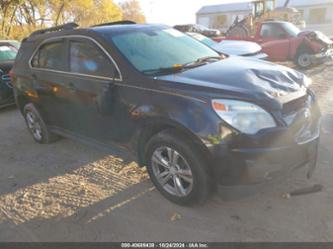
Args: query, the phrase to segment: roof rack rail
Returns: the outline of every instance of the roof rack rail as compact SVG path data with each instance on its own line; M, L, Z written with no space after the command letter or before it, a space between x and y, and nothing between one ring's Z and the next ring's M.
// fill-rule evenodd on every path
M73 22L69 23L68 23L61 25L49 28L38 30L33 32L30 36L40 35L45 33L58 31L63 30L68 30L73 29L79 26L79 25Z
M130 24L136 24L136 22L128 20L121 20L123 21L118 21L114 22L104 23L91 26L93 27L106 26L111 25L115 25Z

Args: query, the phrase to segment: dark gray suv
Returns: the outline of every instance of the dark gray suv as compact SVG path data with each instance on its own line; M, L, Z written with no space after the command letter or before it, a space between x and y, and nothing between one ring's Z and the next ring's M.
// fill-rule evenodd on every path
M120 22L79 29L74 23L35 32L23 42L13 67L13 80L16 102L35 141L39 143L49 143L63 136L96 145L129 151L135 156L139 166L146 166L152 181L160 192L170 200L180 204L190 204L204 201L217 184L232 185L254 184L269 181L276 176L303 165L309 165L309 176L316 163L320 114L314 94L307 88L311 80L297 71L271 63L243 57L228 57L215 51L183 33L164 25L140 25L129 22Z

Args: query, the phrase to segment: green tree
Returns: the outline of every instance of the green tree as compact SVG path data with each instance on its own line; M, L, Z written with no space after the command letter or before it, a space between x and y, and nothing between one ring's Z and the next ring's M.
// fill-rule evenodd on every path
M144 14L141 8L140 3L136 0L127 0L125 1L120 3L120 6L123 12L123 19L125 20L129 20L134 21L138 23L145 23L146 21L145 15Z
M0 35L2 39L11 38L19 39L25 37L34 30L50 26L58 25L70 22L75 22L84 27L105 22L109 22L121 20L123 16L121 8L111 0L25 0L2 0L0 3Z

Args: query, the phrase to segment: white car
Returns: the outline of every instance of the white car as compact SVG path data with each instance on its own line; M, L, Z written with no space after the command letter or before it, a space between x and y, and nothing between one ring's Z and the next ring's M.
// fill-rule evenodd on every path
M224 40L220 42L217 42L201 34L189 32L187 32L187 34L203 43L208 46L221 53L223 53L229 55L246 56L254 58L266 60L268 57L267 53L262 52L262 49L260 45L256 43L247 41L229 40Z

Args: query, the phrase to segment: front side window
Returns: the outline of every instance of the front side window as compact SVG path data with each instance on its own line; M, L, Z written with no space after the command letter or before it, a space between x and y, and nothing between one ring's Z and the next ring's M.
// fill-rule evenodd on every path
M110 60L96 45L91 42L71 41L70 46L70 71L76 73L91 75L96 76L110 77L114 76L115 69L114 65L110 61Z
M58 41L60 42L53 42L42 45L40 49L38 51L33 58L32 62L32 66L35 67L40 68L57 70L64 71L65 69L65 46L63 41Z
M126 32L110 36L110 38L127 60L138 70L142 72L163 68L169 68L181 64L181 65L195 61L200 58L214 56L220 56L219 54L200 42L174 29L167 28L165 29L156 29L158 30L151 29Z
M264 3L262 2L255 2L254 5L253 13L255 17L260 17L264 12Z

